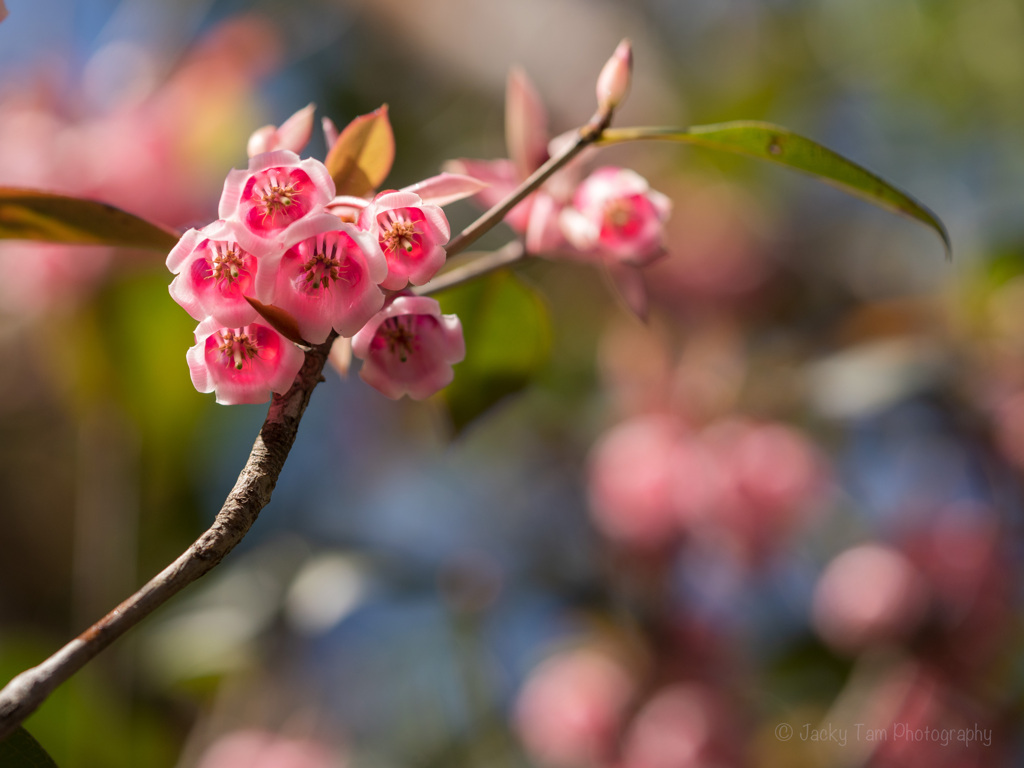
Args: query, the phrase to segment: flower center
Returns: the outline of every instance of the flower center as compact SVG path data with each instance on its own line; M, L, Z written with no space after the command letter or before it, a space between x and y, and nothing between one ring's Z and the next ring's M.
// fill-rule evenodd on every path
M268 173L263 181L254 188L253 192L257 209L264 220L286 210L296 202L296 189L294 183L283 183L276 174Z
M328 289L334 282L340 281L351 287L358 279L357 268L350 258L343 258L342 247L337 239L320 237L312 254L300 267L300 285L308 290L319 288Z
M417 336L412 327L413 319L409 316L400 316L386 319L379 328L377 333L383 336L390 353L397 356L402 363L407 362L409 355L415 351Z
M417 235L416 224L412 222L402 220L398 220L393 222L389 228L381 235L381 242L387 251L394 252L400 249L408 253L412 252L414 245L413 238Z
M605 216L608 223L614 228L621 229L630 224L633 218L633 212L628 202L621 199L617 199L608 203L605 209Z
M221 353L224 364L233 366L237 370L242 370L246 362L258 356L258 346L243 329L225 329L219 332L220 343L217 351Z
M229 286L239 277L240 271L244 266L244 261L239 250L231 244L222 242L211 243L214 253L211 268L213 279L218 282L226 281Z

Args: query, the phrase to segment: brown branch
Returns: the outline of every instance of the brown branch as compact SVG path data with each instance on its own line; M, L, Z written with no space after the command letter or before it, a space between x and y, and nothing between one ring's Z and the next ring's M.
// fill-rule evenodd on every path
M179 557L134 594L42 663L16 676L0 692L0 739L5 738L47 698L50 693L119 637L184 588L211 570L242 540L270 499L283 465L294 442L298 427L313 390L322 378L322 372L334 335L327 342L308 351L303 366L289 390L283 395L275 395L247 462L211 527Z
M612 108L597 112L586 125L580 128L573 142L551 157L538 168L511 193L473 222L444 248L449 258L464 250L497 224L519 203L567 164L588 146L597 142L609 126L612 116Z
M416 286L411 290L415 295L432 295L443 290L459 285L496 270L513 264L524 259L528 256L523 243L519 239L508 243L498 250L479 256L473 260L438 275L422 286Z

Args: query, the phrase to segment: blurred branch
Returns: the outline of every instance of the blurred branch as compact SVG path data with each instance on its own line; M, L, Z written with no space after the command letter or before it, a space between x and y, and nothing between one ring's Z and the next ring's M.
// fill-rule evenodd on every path
M308 350L302 369L285 395L275 395L247 462L211 527L171 564L130 597L42 663L16 676L0 692L0 739L6 737L46 699L49 694L119 637L180 591L215 567L243 538L255 522L260 511L267 505L295 438L299 424L313 390L322 379L322 371L334 338L333 334L326 342Z

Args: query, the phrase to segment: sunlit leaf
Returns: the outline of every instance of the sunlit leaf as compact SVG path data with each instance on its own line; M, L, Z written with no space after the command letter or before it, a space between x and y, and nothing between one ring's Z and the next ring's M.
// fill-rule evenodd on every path
M310 346L302 337L296 319L286 311L273 305L264 304L253 298L245 296L246 301L276 330L292 342Z
M179 234L110 205L96 201L20 188L0 187L0 239L17 239L87 245L103 245L150 249L166 253L172 249L179 239Z
M0 765L4 768L57 768L56 764L52 759L33 737L25 729L19 727L10 735L0 742Z
M685 129L673 128L639 128L613 129L606 131L599 143L606 144L645 139L676 141L763 159L805 172L884 209L914 218L934 230L942 240L948 256L952 249L948 234L941 220L924 205L888 181L837 153L807 138L770 123L751 121L737 121Z
M457 314L462 322L466 343L466 359L455 367L455 379L442 395L458 432L501 399L526 387L548 357L551 341L549 313L543 299L506 269L442 292L436 295L444 312Z
M386 104L371 113L355 118L341 133L328 153L325 164L335 182L337 194L360 196L366 195L378 189L390 172L395 157L395 142Z

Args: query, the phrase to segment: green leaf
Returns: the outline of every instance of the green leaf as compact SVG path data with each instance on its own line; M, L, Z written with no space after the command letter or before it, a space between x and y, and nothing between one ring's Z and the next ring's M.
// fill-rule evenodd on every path
M386 104L372 112L356 118L344 128L326 157L325 164L334 180L337 195L364 196L378 189L390 172L395 157L395 141L388 115L388 108Z
M34 738L23 728L19 727L10 735L0 742L0 765L4 768L57 768L56 764Z
M807 173L884 209L914 218L934 230L942 240L948 257L952 251L951 241L941 220L924 205L888 181L837 153L807 138L770 123L751 121L738 121L688 128L642 128L608 129L598 143L607 144L644 139L676 141L767 160Z
M179 239L179 235L168 229L102 202L26 189L7 187L0 187L0 239L16 239L87 245L103 245L150 249L166 253L172 249Z
M460 431L501 399L526 387L548 358L551 343L550 320L547 308L540 296L506 269L440 293L436 296L444 312L457 314L462 322L466 344L466 359L455 367L455 380L442 394L456 430Z

